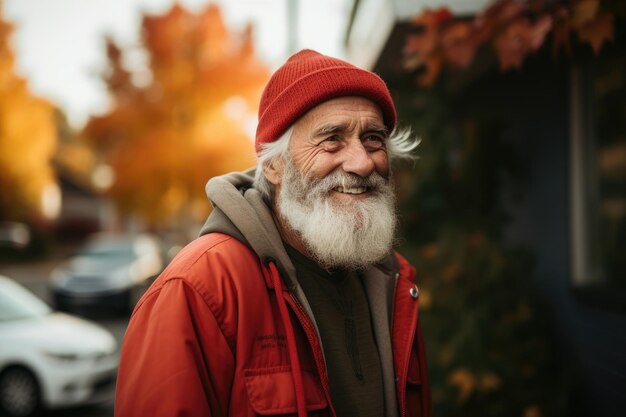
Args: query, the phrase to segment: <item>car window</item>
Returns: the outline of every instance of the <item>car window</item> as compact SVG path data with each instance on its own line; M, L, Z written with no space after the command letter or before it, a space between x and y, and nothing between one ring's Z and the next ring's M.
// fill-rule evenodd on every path
M132 259L134 255L132 246L128 245L112 247L114 246L99 247L95 246L87 249L81 255L93 258L102 259Z
M50 313L51 309L42 301L25 289L16 284L9 281L2 281L0 284L0 322L29 318L39 317Z

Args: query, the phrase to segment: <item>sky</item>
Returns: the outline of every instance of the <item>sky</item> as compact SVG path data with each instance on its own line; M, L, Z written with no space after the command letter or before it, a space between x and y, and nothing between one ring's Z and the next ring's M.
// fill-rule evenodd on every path
M177 2L194 11L211 1L205 0L4 0L4 17L15 25L12 41L16 58L16 71L27 80L31 90L35 95L49 100L65 111L72 126L80 129L90 116L106 112L109 102L104 85L99 78L106 65L104 38L107 34L123 47L136 51L140 49L139 27L143 14L161 14ZM247 23L253 22L256 47L260 58L275 70L289 55L287 20L287 0L215 0L210 3L220 4L227 25L234 30L243 29ZM352 4L351 0L299 0L297 48L311 48L343 59L344 52L342 47L347 18ZM129 65L141 66L142 54L135 54L135 59L130 55Z

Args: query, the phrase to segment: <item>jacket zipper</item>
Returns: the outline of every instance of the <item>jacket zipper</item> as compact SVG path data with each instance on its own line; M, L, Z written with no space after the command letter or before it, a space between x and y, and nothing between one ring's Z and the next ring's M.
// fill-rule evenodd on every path
M322 385L332 416L336 416L334 409L331 402L330 391L328 383L328 378L326 372L326 366L323 359L323 354L318 340L316 331L313 327L307 314L293 293L289 292L289 300L292 308L302 327L312 349L315 362L321 381Z

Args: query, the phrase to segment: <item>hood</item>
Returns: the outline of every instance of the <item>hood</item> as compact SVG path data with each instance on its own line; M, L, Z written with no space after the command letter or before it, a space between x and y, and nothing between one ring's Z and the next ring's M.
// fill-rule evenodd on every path
M253 168L243 172L236 172L212 178L206 185L206 193L213 206L213 210L201 230L200 235L217 232L229 235L250 247L259 257L265 265L270 260L274 261L289 288L293 290L297 285L295 269L284 248L281 237L276 227L271 211L257 190L252 187L255 172Z

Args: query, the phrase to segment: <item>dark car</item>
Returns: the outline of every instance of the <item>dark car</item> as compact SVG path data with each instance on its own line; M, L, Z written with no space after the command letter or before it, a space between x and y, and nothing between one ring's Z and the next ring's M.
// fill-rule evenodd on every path
M159 274L164 267L161 246L157 238L146 234L98 234L93 236L79 252L67 262L54 270L51 275L51 288L55 305L60 310L74 310L100 308L110 311L127 311L132 308L140 295L147 287L153 278Z

